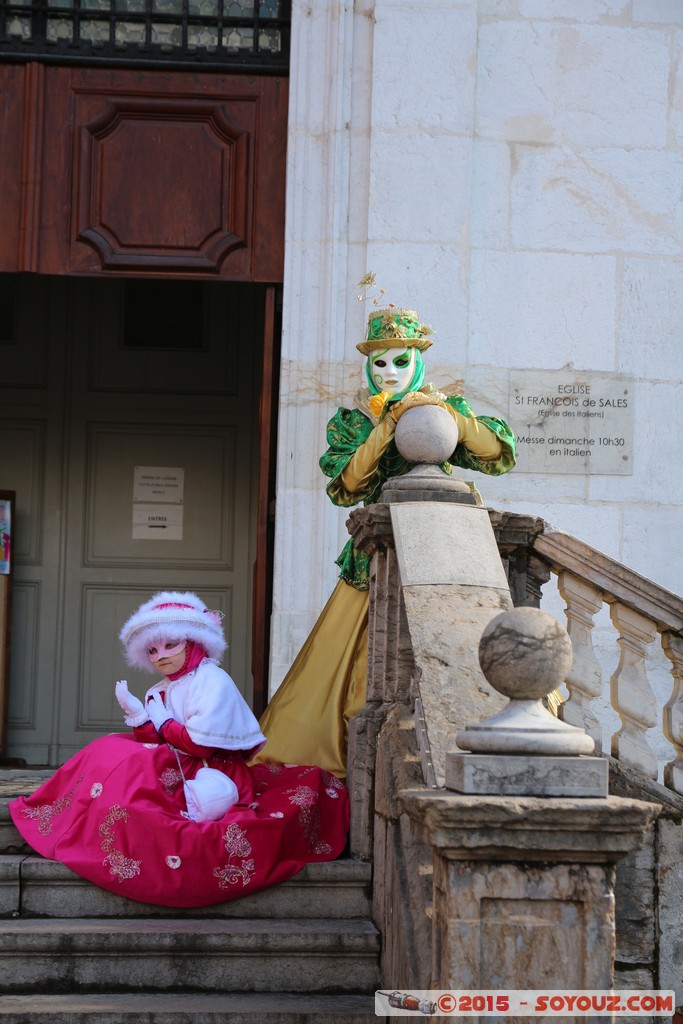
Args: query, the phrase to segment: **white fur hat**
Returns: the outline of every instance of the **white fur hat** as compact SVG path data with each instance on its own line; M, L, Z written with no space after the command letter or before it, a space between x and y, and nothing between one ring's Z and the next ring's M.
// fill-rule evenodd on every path
M148 657L148 647L156 641L173 641L192 640L202 645L210 658L219 660L227 646L222 627L222 613L208 609L204 602L193 593L160 592L139 607L122 628L119 638L124 646L129 664L147 671L155 671Z

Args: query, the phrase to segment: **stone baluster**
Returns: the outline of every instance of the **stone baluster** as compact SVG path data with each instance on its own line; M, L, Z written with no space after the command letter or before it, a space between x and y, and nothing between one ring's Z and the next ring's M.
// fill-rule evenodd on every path
M368 669L366 700L371 703L381 704L384 700L384 689L387 659L392 660L395 647L391 618L390 597L398 589L394 578L395 566L395 558L389 558L389 548L383 544L381 556L373 561L371 569L369 612ZM364 549L371 555L380 549L378 544Z
M601 592L595 587L569 572L561 571L558 577L559 590L566 603L567 628L572 644L574 658L572 667L566 680L571 698L561 706L561 717L565 722L584 729L594 739L596 752L600 753L602 748L601 726L591 707L593 700L602 694L602 671L593 649L592 632L594 627L593 616L602 608L603 600Z
M655 696L650 686L645 666L646 646L654 640L657 628L651 619L619 602L615 602L611 607L611 619L619 634L618 642L621 652L618 666L610 681L611 702L621 719L623 727L612 737L611 750L614 757L640 771L649 778L656 779L658 772L657 760L646 737L646 731L657 724L657 708Z
M663 732L675 749L675 758L666 764L664 771L664 784L676 792L683 794L683 635L665 631L662 635L662 646L666 655L672 663L672 674L674 682L672 694L663 711Z

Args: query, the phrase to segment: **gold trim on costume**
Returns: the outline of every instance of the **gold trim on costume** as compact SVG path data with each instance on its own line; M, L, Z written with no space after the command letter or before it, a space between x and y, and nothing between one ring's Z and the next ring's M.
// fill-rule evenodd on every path
M53 819L64 811L70 808L72 796L77 788L83 780L84 775L81 775L77 780L71 790L57 800L50 804L45 804L39 807L33 808L23 808L23 814L28 818L37 821L37 826L38 830L41 835L48 835L52 832L53 824Z
M235 884L241 879L243 886L247 886L255 869L254 859L247 859L252 852L252 847L246 837L246 830L239 827L236 822L232 822L227 828L223 836L226 850L229 855L229 863L222 868L215 868L213 874L219 881L219 888L224 889ZM234 856L241 859L241 865L231 863Z
M289 802L299 807L298 820L311 849L316 855L324 855L332 852L332 847L327 843L318 839L321 825L318 793L309 786L302 785L293 790L285 790L286 795L290 793Z
M114 823L121 820L127 823L128 817L128 811L117 804L111 807L105 819L100 826L98 832L104 838L100 848L108 854L102 861L103 866L109 866L110 874L114 875L120 882L140 874L140 866L142 861L126 857L122 852L114 847L115 840Z

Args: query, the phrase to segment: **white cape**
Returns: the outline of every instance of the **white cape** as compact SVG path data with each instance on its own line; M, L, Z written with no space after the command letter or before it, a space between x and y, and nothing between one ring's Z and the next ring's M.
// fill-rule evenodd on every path
M199 745L234 751L241 751L250 756L255 755L265 744L266 738L260 730L258 722L231 677L211 659L204 659L195 670L175 680L163 680L155 684L147 692L146 697L155 692L163 691L165 705L171 716L186 728L191 740Z

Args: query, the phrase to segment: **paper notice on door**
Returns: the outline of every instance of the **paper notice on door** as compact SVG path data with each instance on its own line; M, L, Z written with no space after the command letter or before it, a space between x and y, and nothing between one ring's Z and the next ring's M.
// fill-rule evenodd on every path
M134 504L133 509L132 538L142 540L166 540L177 541L183 539L183 507L166 504Z
M134 479L133 502L157 502L182 503L184 494L184 468L173 467L134 466Z

